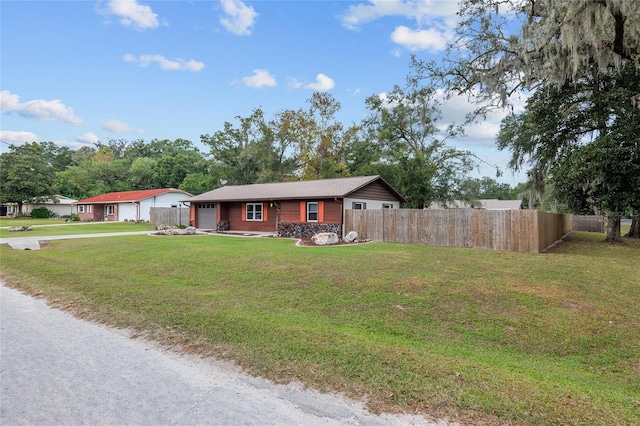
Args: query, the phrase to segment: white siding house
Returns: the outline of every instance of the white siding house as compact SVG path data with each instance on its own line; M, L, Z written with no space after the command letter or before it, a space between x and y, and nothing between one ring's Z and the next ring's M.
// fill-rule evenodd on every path
M163 189L119 192L103 194L78 201L74 203L77 207L78 214L82 220L103 221L150 221L150 209L153 207L159 207L176 208L180 206L180 202L193 196L188 192L172 188Z

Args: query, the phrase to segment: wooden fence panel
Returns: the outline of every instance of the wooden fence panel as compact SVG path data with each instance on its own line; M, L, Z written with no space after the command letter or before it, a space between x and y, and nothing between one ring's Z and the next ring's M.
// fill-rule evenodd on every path
M572 215L572 230L582 232L589 232L604 233L605 223L605 219L601 216L594 216L576 215Z
M188 225L190 217L190 210L186 208L156 207L150 207L150 221L151 225L156 226L166 225L172 227L178 225Z
M572 219L570 215L562 215L530 210L494 210L460 209L425 210L399 209L384 209L380 210L345 210L345 231L356 230L360 239L400 243L481 248L505 251L524 252L540 252L553 244L572 230Z

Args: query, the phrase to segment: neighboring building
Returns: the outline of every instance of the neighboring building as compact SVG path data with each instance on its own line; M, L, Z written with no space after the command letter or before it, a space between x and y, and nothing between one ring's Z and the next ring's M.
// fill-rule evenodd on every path
M191 206L190 218L193 225L199 228L251 232L277 232L281 235L290 235L303 236L323 231L342 232L344 213L345 209L366 209L399 208L400 203L407 201L380 176L359 177L232 186L225 186L189 199Z
M81 220L104 221L150 221L150 207L169 207L179 208L181 201L189 201L185 198L193 196L188 192L172 188L161 189L119 192L108 193L80 200L75 202L76 212Z
M45 207L59 217L66 216L70 216L74 211L73 203L77 200L60 195L54 196L55 200L49 198L45 199L40 202L24 201L22 208L22 214L28 214L35 209ZM15 203L6 203L0 209L0 216L12 216L18 214L18 205Z
M471 203L467 201L457 200L450 201L443 206L441 203L433 203L427 208L432 209L444 209L467 208L474 208L488 210L520 210L522 207L522 200L509 200L487 199L481 199Z

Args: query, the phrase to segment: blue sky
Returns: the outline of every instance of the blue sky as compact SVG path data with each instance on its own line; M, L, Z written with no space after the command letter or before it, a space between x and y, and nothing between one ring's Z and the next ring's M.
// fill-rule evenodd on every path
M262 108L267 118L284 109L306 108L313 91L328 91L343 105L338 117L344 124L359 123L367 114L365 98L393 90L394 85L404 85L412 52L423 58L440 57L456 21L457 2L441 0L411 1L390 0L336 1L245 1L235 0L153 1L131 0L109 1L1 1L0 6L0 82L1 98L0 149L5 152L7 143L18 144L29 141L51 141L74 148L112 139L187 139L206 152L199 143L200 135L220 131L225 121L236 123L235 116L248 116L254 108ZM506 172L500 180L513 185L525 179L506 170L509 153L496 151L494 140L502 115L468 129L466 137L451 141L454 146L470 150ZM466 113L475 107L465 99L454 99L443 109L443 124L462 121ZM496 176L493 170L484 166L471 177Z

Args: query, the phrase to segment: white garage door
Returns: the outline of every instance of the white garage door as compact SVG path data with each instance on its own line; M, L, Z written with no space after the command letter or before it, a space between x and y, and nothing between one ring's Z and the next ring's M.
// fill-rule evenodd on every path
M217 227L216 213L215 204L199 204L197 210L197 224L198 228L209 229L216 229Z

